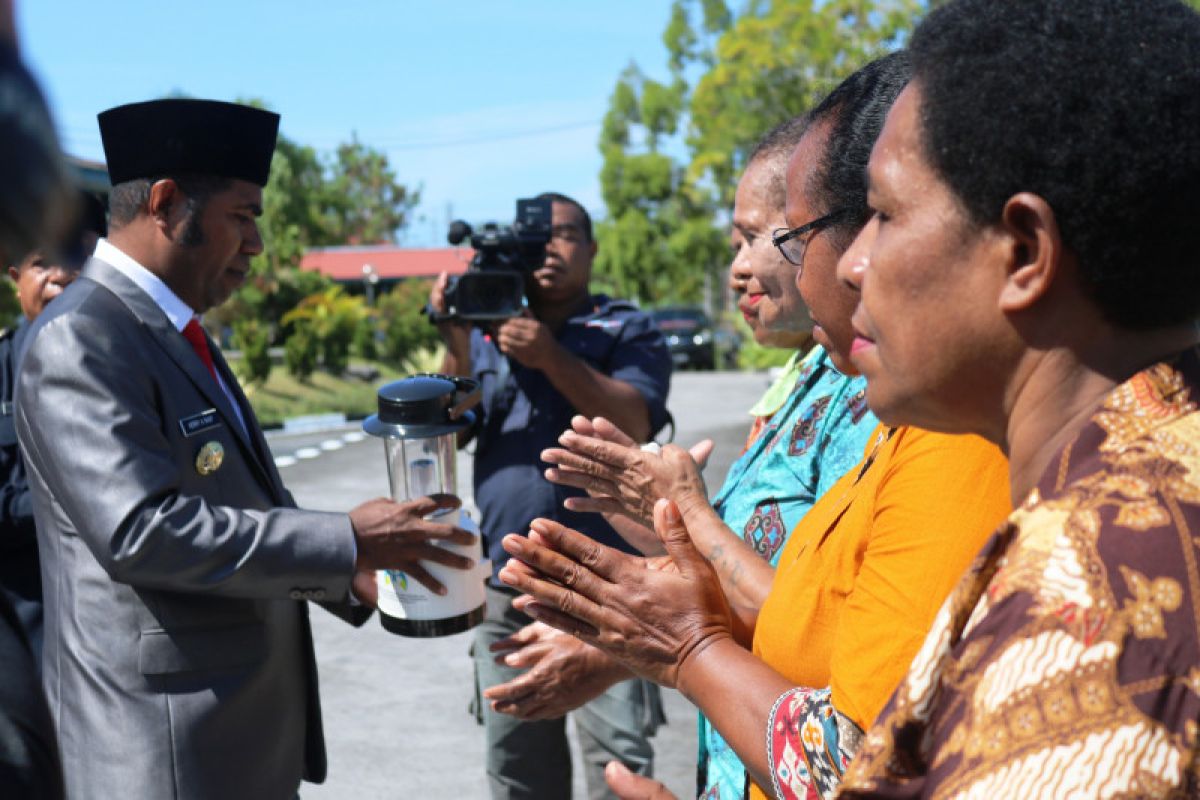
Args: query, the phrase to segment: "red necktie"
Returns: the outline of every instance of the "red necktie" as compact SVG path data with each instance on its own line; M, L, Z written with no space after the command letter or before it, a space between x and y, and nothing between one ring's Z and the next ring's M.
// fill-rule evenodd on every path
M196 318L192 318L182 330L183 334L219 386L220 382L217 377L213 360L204 331Z

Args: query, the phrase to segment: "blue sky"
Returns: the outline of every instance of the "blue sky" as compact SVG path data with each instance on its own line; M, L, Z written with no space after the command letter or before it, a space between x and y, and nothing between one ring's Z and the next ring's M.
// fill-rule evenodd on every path
M514 199L551 189L575 196L598 215L603 213L597 178L601 162L597 147L600 122L618 74L632 59L653 76L664 78L666 53L660 38L669 14L669 0L456 0L339 0L196 0L192 3L139 0L16 0L22 52L46 90L67 152L86 158L103 158L95 115L108 107L180 91L193 96L227 100L257 96L282 115L281 130L292 139L326 152L356 133L361 141L385 151L403 183L424 186L417 220L404 235L404 244L426 246L443 244L448 210L471 221L512 220Z

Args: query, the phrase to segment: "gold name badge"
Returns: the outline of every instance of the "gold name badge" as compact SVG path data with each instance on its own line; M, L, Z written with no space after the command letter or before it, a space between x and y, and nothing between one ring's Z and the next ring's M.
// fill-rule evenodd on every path
M196 457L195 465L199 474L207 476L215 472L223 464L224 452L223 446L218 441L211 441L203 444Z

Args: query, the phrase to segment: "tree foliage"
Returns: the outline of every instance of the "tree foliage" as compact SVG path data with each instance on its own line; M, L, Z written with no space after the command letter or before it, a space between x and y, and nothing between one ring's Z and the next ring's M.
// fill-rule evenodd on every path
M351 142L340 145L330 165L327 187L325 217L327 234L339 243L360 244L388 243L396 241L396 232L407 224L412 210L419 200L419 191L410 190L400 183L385 154L363 144L353 137Z
M688 222L704 216L704 210L685 183L685 169L674 159L662 151L662 145L679 130L687 88L680 80L666 85L646 77L632 64L622 75L614 91L603 125L601 143L604 162L600 176L601 190L609 214L596 226L599 251L596 267L599 277L621 295L642 300L654 298L688 299L697 296L703 287L705 267L716 262L724 251L723 237L710 225L693 225Z
M821 2L762 0L753 3L715 41L710 66L696 83L689 107L689 178L710 184L723 207L731 204L737 178L754 143L773 126L806 111L854 70L898 46L926 6L917 0L828 0Z
M382 332L383 356L394 364L406 364L411 367L415 356L438 345L440 340L435 327L421 311L429 299L431 285L430 281L413 279L399 282L391 291L381 296L377 306L379 328Z
M213 322L229 327L236 318L255 317L271 327L273 341L285 340L290 331L280 323L283 316L305 298L327 290L333 285L329 278L297 268L308 248L356 244L393 243L410 221L413 210L419 201L419 191L402 183L383 152L359 141L355 135L327 155L280 134L272 161L271 178L263 192L263 214L258 223L264 246L263 253L252 260L250 278L225 306L209 314Z
M724 0L674 0L663 38L667 51L667 81L652 80L634 63L621 73L611 96L599 143L604 160L599 182L609 215L598 227L598 275L620 293L649 302L696 301L707 281L718 282L728 261L725 221L740 173L755 142L773 126L804 111L857 67L899 45L928 4L919 0L749 0L736 14Z
M260 224L264 234L264 244L272 244L264 256L278 266L295 265L305 248L351 244L375 244L396 242L398 233L408 224L413 209L419 201L419 189L410 189L400 182L386 155L353 137L350 142L340 144L332 154L323 156L309 146L299 144L280 134L272 162L271 179L264 191L264 214Z

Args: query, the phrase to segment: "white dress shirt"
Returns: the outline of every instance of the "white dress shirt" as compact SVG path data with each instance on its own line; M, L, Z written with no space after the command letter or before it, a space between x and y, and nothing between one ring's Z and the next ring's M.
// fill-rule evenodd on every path
M156 275L104 238L99 238L92 256L105 262L126 276L148 295L161 309L175 328L181 332L191 319L198 315L182 300ZM214 370L215 376L222 391L227 398L236 415L243 432L249 436L241 408L219 372Z

